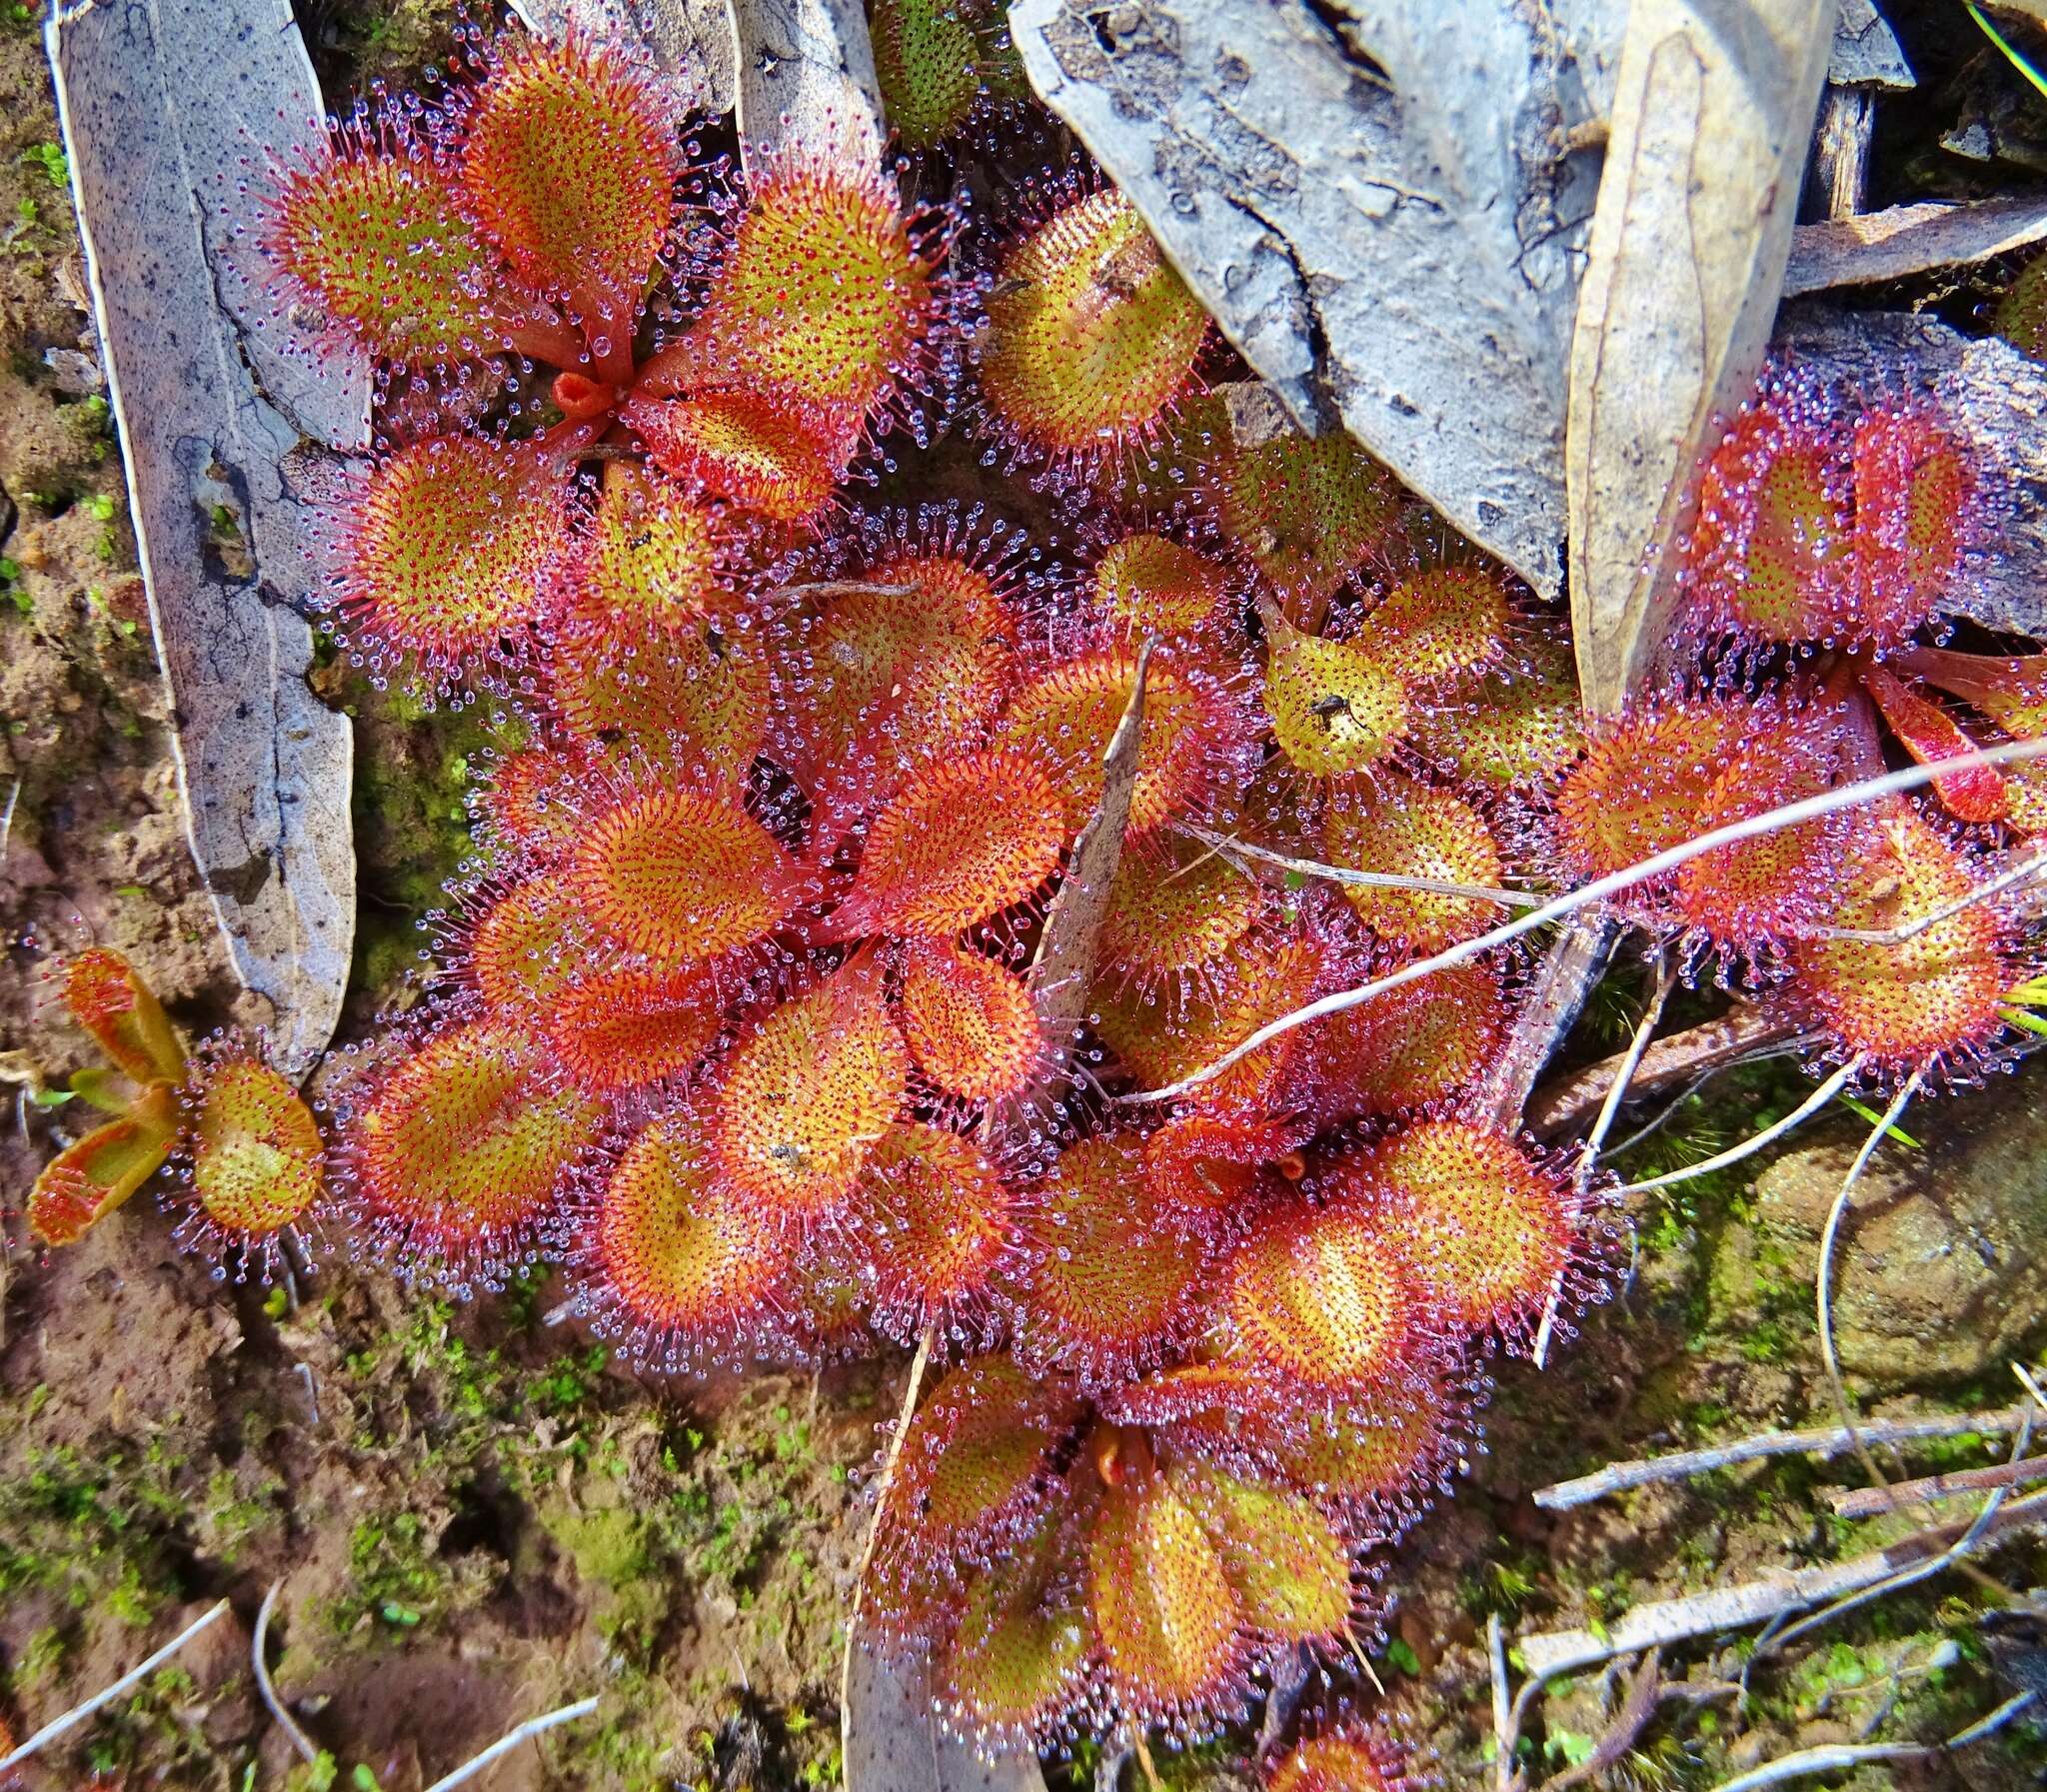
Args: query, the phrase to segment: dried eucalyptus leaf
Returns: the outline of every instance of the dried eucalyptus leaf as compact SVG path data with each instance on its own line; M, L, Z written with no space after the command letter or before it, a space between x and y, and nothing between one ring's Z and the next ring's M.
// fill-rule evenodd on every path
M192 847L243 981L272 1004L273 1055L289 1073L303 1073L326 1043L339 1013L353 943L355 865L350 826L351 727L308 689L314 633L299 611L314 578L300 527L308 486L336 463L300 431L349 447L367 438L368 362L342 349L301 364L269 340L248 344L225 312L242 280L227 251L242 207L236 141L271 141L283 157L314 142L320 97L285 0L234 0L208 9L85 4L56 13L46 28L85 250L156 643L171 696L176 755Z
M1444 7L1439 0L1276 0L1245 7L1200 0L1017 0L1010 23L1032 84L1133 199L1169 257L1241 353L1307 428L1342 424L1457 526L1552 597L1562 582L1564 370L1583 232L1598 176L1597 148L1571 135L1595 116L1626 10L1620 0L1562 0L1538 9L1510 0Z
M1570 407L1564 466L1569 490L1571 601L1582 698L1593 713L1614 712L1660 648L1674 599L1674 560L1699 459L1715 426L1746 395L1761 364L1777 304L1834 21L1834 0L1636 0L1628 26L1570 360Z

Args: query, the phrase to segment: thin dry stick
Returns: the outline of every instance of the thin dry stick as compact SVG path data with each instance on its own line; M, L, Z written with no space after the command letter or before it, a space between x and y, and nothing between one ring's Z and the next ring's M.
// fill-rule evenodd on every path
M252 1636L251 1653L252 1668L260 1696L274 1719L287 1735L294 1748L309 1765L317 1761L319 1751L282 1702L271 1680L266 1660L267 1632L274 1606L283 1584L281 1579L269 1587L260 1606Z
M1644 1092L1690 1082L1698 1073L1746 1061L1756 1051L1780 1049L1801 1038L1797 1026L1774 1014L1744 1004L1715 1019L1656 1040L1645 1053L1634 1079L1635 1091ZM1525 1124L1540 1136L1562 1131L1596 1112L1624 1054L1617 1053L1586 1066L1556 1075L1536 1089L1526 1109Z
M1530 1675L1541 1681L1621 1655L1695 1635L1732 1630L1806 1608L1883 1581L1934 1556L1943 1556L1958 1537L1970 1536L1971 1547L2008 1531L2047 1525L2047 1492L2008 1502L1987 1523L1945 1526L1914 1533L1885 1547L1843 1562L1820 1564L1683 1597L1634 1606L1601 1632L1583 1629L1535 1634L1519 1644Z
M1915 765L1823 793L1711 831L1549 900L1496 929L1464 941L1359 986L1327 995L1266 1023L1211 1062L1166 1086L1112 1097L1121 1104L1145 1104L1176 1098L1216 1077L1285 1033L1462 963L1712 852L1918 788L1963 771L2032 761L2047 755L2047 738L2009 743L1946 758L1931 766Z
M433 1784L426 1792L450 1792L451 1788L463 1783L510 1752L521 1743L557 1726L589 1714L598 1708L599 1698L593 1695L522 1724L485 1750Z
M1825 1107L1863 1066L1864 1058L1858 1055L1826 1078L1800 1106L1759 1133L1704 1160L1627 1186L1620 1191L1624 1195L1633 1195L1693 1179L1754 1155Z
M2043 1392L2039 1384L2023 1364L2015 1362L2011 1365L2016 1377L2029 1394L2032 1400L2043 1412L2047 1412L2047 1392Z
M1779 1653L1792 1642L1852 1609L1916 1583L1953 1566L1971 1567L1965 1558L1991 1526L2011 1493L2010 1486L1994 1488L1964 1533L1940 1555L1891 1577L1838 1599L1824 1609L1782 1629L1768 1647ZM2014 1448L2017 1455L2030 1445L2032 1433L2030 1414ZM1764 1653L1760 1645L1755 1653Z
M1848 1429L1831 1427L1754 1435L1729 1444L1612 1464L1596 1472L1536 1490L1531 1497L1537 1506L1547 1510L1564 1510L1643 1485L1704 1474L1750 1461L1791 1454L1804 1454L1827 1459L1852 1449L1854 1436ZM2022 1406L2003 1411L1969 1415L1942 1415L1900 1420L1865 1420L1860 1429L1864 1438L1889 1443L1946 1438L1973 1433L2017 1431L2023 1423L2028 1409Z
M1816 1312L1824 1366L1839 1420L1850 1433L1856 1455L1873 1483L1888 1486L1888 1480L1858 1432L1839 1367L1832 1322L1832 1266L1837 1236L1857 1182L1885 1136L1904 1112L1922 1080L1924 1070L1915 1070L1899 1089L1857 1153L1834 1198L1821 1236L1815 1290Z
M1674 984L1675 974L1666 952L1659 950L1657 957L1657 980L1641 1019L1614 1076L1584 1146L1575 1177L1578 1194L1583 1195L1595 1171L1598 1154L1614 1122ZM1544 1368L1562 1292L1563 1278L1561 1269L1551 1283L1533 1346L1532 1363L1538 1371Z
M1496 887L1469 885L1405 875L1369 872L1288 857L1203 828L1187 825L1180 831L1226 856L1232 853L1297 875L1344 885L1446 896L1523 908L1538 906L1543 898L1535 894Z
M2015 1485L2047 1477L2047 1456L2033 1456L2021 1460L1918 1478L1883 1487L1830 1490L1825 1496L1837 1517L1858 1520L1882 1515L1903 1502L1927 1503L2000 1486Z
M1515 1775L1514 1755L1517 1742L1515 1709L1510 1699L1506 1659L1501 1626L1497 1611L1487 1616L1486 1639L1490 1674L1492 1723L1495 1742L1494 1775L1497 1792L1508 1792Z
M1931 1744L1828 1744L1801 1750L1720 1783L1713 1792L1744 1792L1796 1778L1847 1770L1865 1764L1910 1760L1927 1761L1969 1746L1997 1731L2033 1702L2036 1695L2029 1691L2014 1695L1981 1720L1943 1742Z
M44 1725L4 1758L0 1758L0 1775L85 1721L134 1686L230 1609L228 1600L222 1599L132 1670L90 1698Z

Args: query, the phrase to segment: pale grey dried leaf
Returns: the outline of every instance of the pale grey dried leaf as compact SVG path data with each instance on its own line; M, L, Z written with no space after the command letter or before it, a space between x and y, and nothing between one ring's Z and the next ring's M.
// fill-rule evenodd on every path
M738 60L737 104L742 156L750 171L761 157L793 152L816 155L864 169L879 170L887 132L865 12L859 0L729 0Z
M1629 23L1570 358L1570 408L1564 467L1569 490L1571 602L1582 699L1593 713L1614 712L1661 646L1674 598L1674 561L1698 460L1718 417L1732 411L1753 384L1774 318L1833 25L1833 0L1636 0Z
M2047 201L2026 197L1993 199L1969 203L1932 202L1900 206L1795 228L1784 281L1785 298L1832 288L1876 283L1986 260L2047 238Z
M988 1761L942 1727L933 1708L927 1671L922 1663L899 1664L886 1661L856 1641L849 1645L843 1700L843 1765L845 1792L1043 1792L1044 1779L1034 1755L1026 1751Z
M1930 318L1886 313L1840 313L1806 302L1786 310L1778 344L1804 368L1853 390L1926 397L1959 430L1997 488L1996 523L1945 609L1985 626L2047 642L2047 368L2000 338L1968 338Z
M1830 84L1875 86L1900 91L1916 87L1915 77L1895 32L1871 0L1841 0L1826 77Z
M1272 0L1246 7L1200 0L1017 0L1009 18L1032 84L1131 196L1166 253L1236 347L1305 426L1342 424L1457 526L1552 596L1562 577L1564 371L1583 232L1599 172L1596 147L1571 134L1595 118L1626 8L1617 0L1479 0L1453 7L1436 0Z
M47 29L85 250L157 647L171 695L175 748L191 844L243 981L272 1004L273 1050L282 1067L301 1073L326 1043L339 1012L353 942L355 866L350 826L351 729L308 689L314 635L299 612L315 576L301 528L308 488L333 462L259 393L225 306L236 287L228 245L245 195L220 167L239 127L271 139L313 129L319 98L285 0L235 0L210 8L153 6L142 0L99 0L56 14ZM318 382L291 384L293 356L268 341L249 356L307 431L348 445L367 428L367 369L344 351L331 352ZM235 539L214 528L216 507L237 526Z
M734 108L737 88L736 46L726 0L509 0L513 11L534 35L557 42L572 29L589 38L626 40L648 51L656 67L674 80L680 97L694 110L721 117Z

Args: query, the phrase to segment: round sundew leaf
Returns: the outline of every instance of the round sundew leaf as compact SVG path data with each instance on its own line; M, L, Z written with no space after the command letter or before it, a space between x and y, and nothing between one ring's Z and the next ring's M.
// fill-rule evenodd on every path
M1094 578L1094 602L1128 639L1140 640L1147 635L1166 637L1190 634L1219 613L1228 595L1227 569L1195 551L1154 533L1139 533L1125 537L1106 550L1097 563Z
M1508 1028L1509 1006L1496 970L1481 961L1452 966L1312 1024L1312 1039L1295 1060L1298 1098L1319 1131L1356 1118L1416 1109L1445 1099L1468 1085L1492 1062Z
M1099 807L1103 785L1103 757L1129 702L1137 657L1135 651L1117 648L1084 654L1044 672L1016 694L996 730L996 744L1031 751L1050 774L1065 801L1068 831L1077 832ZM1126 837L1140 836L1171 822L1198 818L1233 771L1242 732L1226 700L1201 688L1186 670L1152 661L1147 668L1142 730L1135 783L1126 823Z
M582 1091L553 1081L529 1027L485 1018L427 1038L378 1082L366 1104L350 1117L349 1142L356 1186L371 1223L403 1256L455 1263L479 1253L500 1252L550 1214L578 1160L595 1141L602 1116L598 1101Z
M1963 445L1922 411L1874 408L1857 417L1852 438L1856 580L1853 610L1839 633L1878 649L1898 646L1931 617L1949 595L1962 571L1966 535L1976 494L1973 469Z
M1222 855L1195 841L1171 836L1154 848L1124 853L1111 884L1097 942L1097 959L1107 974L1148 986L1213 963L1248 932L1262 909L1260 887Z
M568 594L569 625L580 630L617 631L628 638L712 621L724 598L719 582L719 521L712 509L673 483L629 462L607 462L598 502L579 550Z
M1198 1231L1156 1197L1144 1173L1144 1143L1139 1135L1086 1138L1065 1147L1033 1201L1025 1229L1033 1260L1017 1297L1017 1350L1029 1365L1068 1367L1091 1384L1122 1379L1156 1356L1189 1322L1204 1279L1208 1254Z
M1266 1444L1275 1470L1295 1488L1346 1504L1365 1503L1381 1511L1399 1504L1445 1438L1446 1406L1440 1385L1432 1382L1388 1389L1375 1396L1366 1416L1348 1415L1333 1426L1317 1424L1271 1438Z
M1724 945L1743 950L1806 931L1831 898L1845 870L1844 848L1855 819L1844 814L1770 832L1703 855L1680 868L1674 878L1674 905L1681 919ZM1700 836L1823 792L1838 782L1841 760L1838 714L1829 711L1823 718L1759 714L1738 756L1697 799L1689 832Z
M2000 300L1993 317L1993 327L1996 333L2036 360L2047 359L2047 256L2039 256L2028 262Z
M1418 753L1462 780L1501 789L1527 789L1545 785L1560 776L1581 751L1583 732L1575 672L1569 644L1544 638L1525 644L1520 651L1525 669L1494 670L1481 677L1458 679L1443 691L1439 701L1413 717L1412 741Z
M634 966L599 971L570 981L558 991L546 1013L547 1035L567 1077L579 1086L599 1093L642 1086L692 1069L719 1036L725 1019L717 976L708 965L695 965L683 970Z
M1764 394L1736 420L1704 469L1687 561L1695 599L1715 622L1767 641L1794 643L1828 636L1845 610L1846 585L1852 573L1848 478L1829 424L1808 416L1819 401L1786 385Z
M876 408L896 371L907 366L927 329L934 300L931 270L918 255L896 193L884 181L820 163L779 166L754 184L732 246L713 280L699 321L671 358L711 373L690 382L777 393L832 407L856 419Z
M870 23L878 82L888 121L902 143L913 149L927 149L966 123L981 95L980 43L973 29L960 18L958 0L875 0Z
M1070 1439L1085 1410L1067 1382L1033 1380L1006 1355L970 1358L943 1379L913 1417L880 1520L884 1527L877 1560L897 1569L941 1553L970 1554L1037 1513L1056 1478L1055 1452Z
M658 964L676 965L713 956L765 937L789 911L798 896L795 868L771 835L735 803L679 789L630 798L590 821L567 881L588 923L602 935Z
M986 751L932 763L916 772L870 823L854 885L829 923L833 938L876 932L950 936L1018 902L1040 887L1057 867L1067 834L1060 794L1034 759L1017 751Z
M375 469L357 509L340 576L341 600L351 622L387 655L411 655L433 670L458 668L497 653L501 641L540 619L570 536L565 477L530 445L503 446L477 437L444 435L403 446Z
M767 744L774 705L767 649L759 637L714 617L683 624L649 641L594 638L559 643L553 661L553 695L564 727L575 740L595 746L622 743L647 760L707 777L716 789L737 800L756 758Z
M1088 1542L1087 1605L1118 1705L1139 1721L1184 1711L1218 1709L1238 1692L1244 1653L1239 1608L1220 1555L1194 1514L1160 1475L1150 1475L1134 1486L1109 1489L1103 1497Z
M1570 877L1585 882L1619 871L1693 837L1699 796L1728 768L1753 724L1753 710L1741 702L1670 700L1642 707L1618 719L1596 721L1587 732L1585 755L1563 781L1556 798L1558 844Z
M1288 433L1252 447L1237 447L1225 426L1217 431L1201 475L1207 501L1226 539L1255 566L1279 596L1288 615L1297 622L1310 617L1390 533L1399 515L1399 489L1388 473L1340 430L1314 438Z
M1167 1471L1167 1480L1198 1520L1218 1554L1244 1626L1293 1643L1335 1638L1346 1631L1353 1604L1348 1544L1332 1520L1307 1499L1278 1486L1263 1484L1205 1462L1181 1459Z
M993 1739L1041 1737L1085 1693L1090 1629L1082 1593L1076 1530L1050 1512L1032 1542L976 1573L967 1583L956 1631L936 1670L934 1692L976 1734Z
M894 788L916 765L976 745L1002 706L1009 679L1008 621L989 575L952 556L913 554L890 558L866 570L857 589L839 593L794 651L789 702L793 725L788 759L834 815L859 813Z
M974 1140L921 1122L900 1122L880 1139L862 1172L856 1233L863 1243L873 1277L878 1320L906 1320L899 1328L911 1336L958 1304L986 1294L992 1274L1008 1252L1014 1228L1014 1202L998 1171Z
M497 278L496 259L461 212L446 169L433 156L414 150L391 154L333 154L285 176L263 247L268 258L335 320L381 357L394 362L447 364L490 356L505 346L507 330L491 294Z
M481 793L482 812L494 841L510 850L545 860L555 859L574 843L580 832L580 795L589 771L588 762L579 746L533 742L497 760Z
M1282 1120L1228 1118L1195 1110L1179 1113L1146 1137L1145 1173L1149 1195L1168 1209L1209 1223L1224 1218L1250 1199L1260 1182L1259 1167L1301 1143L1297 1129Z
M902 1029L918 1066L943 1090L970 1100L991 1100L1016 1093L1029 1082L1045 1059L1044 1041L1032 998L1022 977L984 954L940 939L912 939L905 954L901 1002Z
M178 1135L180 1116L174 1090L167 1081L146 1084L122 1114L112 1117L67 1145L38 1175L24 1208L32 1237L54 1247L74 1243L94 1224L126 1202L163 1165Z
M579 958L588 948L588 938L571 890L549 874L523 880L479 914L468 936L471 980L491 1008L532 1014L559 996L576 974Z
M303 1217L322 1196L325 1148L316 1120L292 1084L277 1071L251 1059L230 1059L201 1071L186 1096L193 1191L208 1218L225 1233L242 1237L265 1237Z
M1329 1174L1333 1187L1371 1191L1383 1205L1385 1235L1407 1260L1431 1311L1464 1328L1517 1327L1537 1316L1571 1258L1580 1207L1568 1175L1531 1157L1511 1133L1470 1120L1425 1118L1404 1126L1345 1158Z
M1452 565L1415 573L1397 584L1366 618L1363 634L1386 662L1397 666L1405 680L1433 680L1480 673L1505 657L1511 618L1506 585L1500 575L1476 566Z
M593 295L636 305L668 235L675 208L674 188L682 169L682 148L654 79L608 48L573 39L555 45L528 39L501 50L496 66L469 106L461 156L461 190L472 212L524 281L546 295L588 302ZM619 318L613 326L630 332L630 319Z
M1409 732L1410 710L1403 679L1386 660L1375 637L1336 642L1299 632L1273 612L1267 619L1268 657L1262 701L1281 749L1293 764L1314 776L1335 777L1362 772L1384 762Z
M1971 752L1976 744L1944 704L1909 686L1881 666L1870 664L1859 667L1858 678L1864 694L1873 700L1889 730L1917 762L1930 766ZM1935 778L1931 788L1939 804L1960 822L1984 825L2008 819L2010 801L2005 773L1994 767L1978 767Z
M683 400L628 396L619 415L639 435L651 462L686 485L777 522L792 523L810 519L832 502L864 435L858 415L811 402L748 391L700 391Z
M1399 1792L1407 1783L1400 1770L1396 1751L1361 1731L1342 1730L1302 1740L1287 1756L1272 1767L1265 1782L1265 1792Z
M1499 846L1482 816L1460 798L1399 773L1384 772L1373 782L1347 781L1333 790L1324 820L1324 850L1328 863L1339 869L1498 889L1506 872ZM1344 884L1343 895L1361 921L1382 941L1423 956L1486 931L1500 921L1502 909L1486 899L1430 892Z
M909 1084L910 1056L886 1003L879 973L868 963L858 961L775 1008L735 1050L718 1097L713 1131L720 1167L733 1184L787 1218L807 1223L824 1215L851 1193L874 1146L897 1118Z
M1004 257L987 303L988 327L978 359L983 403L1002 432L1023 447L1056 455L1096 453L1153 425L1189 384L1209 326L1206 314L1165 260L1126 197L1106 188L1069 205L1018 242Z
M1097 983L1089 995L1092 1027L1129 1072L1149 1087L1175 1081L1221 1056L1262 1025L1313 998L1326 966L1314 940L1253 929L1232 943L1199 979L1189 978L1156 991ZM1196 1104L1212 1111L1245 1109L1263 1116L1270 1111L1269 1097L1300 1045L1298 1031L1283 1035L1193 1093Z
M1401 1249L1382 1221L1352 1205L1311 1206L1297 1200L1273 1207L1238 1243L1224 1267L1223 1306L1242 1350L1268 1370L1310 1387L1338 1388L1402 1377L1410 1370L1418 1344L1416 1289Z
M66 1007L117 1067L137 1083L178 1082L186 1076L187 1058L183 1047L152 990L123 954L108 946L90 946L63 961L62 990Z
M1797 940L1791 947L1794 992L1815 1013L1844 1054L1865 1053L1886 1065L1915 1066L1967 1051L1995 1035L2001 1027L2000 1001L2010 977L2002 922L1990 904L1976 904L1937 922L1907 941L1889 944L1841 938ZM1978 884L1956 847L1916 811L1900 803L1871 814L1852 840L1850 865L1837 900L1821 918L1828 927L1883 931L1909 925L1967 895Z
M720 1184L712 1171L700 1114L686 1109L654 1120L629 1145L607 1178L588 1234L587 1263L598 1299L609 1314L648 1342L668 1346L699 1338L720 1352L761 1318L768 1303L780 1294L790 1271L789 1246L769 1215Z

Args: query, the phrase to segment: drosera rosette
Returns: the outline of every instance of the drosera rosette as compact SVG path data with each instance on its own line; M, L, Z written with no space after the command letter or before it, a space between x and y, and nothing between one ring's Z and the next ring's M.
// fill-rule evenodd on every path
M995 244L983 277L984 320L973 346L977 430L989 443L988 457L1053 485L1085 485L1103 465L1147 449L1174 408L1199 390L1198 364L1214 333L1208 315L1164 256L1134 207L1118 189L1074 172L1048 182L1035 197L1033 215Z
M952 1726L984 1749L1063 1745L1077 1732L1158 1726L1180 1743L1208 1736L1246 1709L1255 1676L1302 1644L1332 1656L1377 1622L1345 1520L1280 1479L1210 1453L1197 1430L1183 1436L1171 1422L1115 1424L1068 1382L1031 1383L1000 1359L974 1359L953 1370L912 1420L898 1476L879 1515L874 1645L889 1654L929 1656L936 1707Z
M182 1119L175 1183L159 1199L174 1217L173 1242L208 1261L215 1279L274 1281L281 1270L307 1268L340 1218L327 1175L328 1148L315 1116L291 1080L268 1063L262 1038L229 1030L199 1043L179 1094Z
M185 1046L152 990L123 953L93 944L63 958L54 973L58 999L105 1055L106 1066L88 1066L72 1076L67 1093L110 1116L67 1144L40 1172L25 1204L31 1233L46 1246L74 1243L91 1225L126 1202L162 1167L178 1140L182 1118L176 1093L189 1071Z
M352 1248L388 1265L408 1282L443 1285L460 1298L502 1289L512 1275L560 1249L566 1205L593 1169L606 1120L600 1098L568 1081L545 1042L530 1025L496 1016L459 997L423 1006L388 1026L374 1048L350 1052L331 1090L340 1134L336 1176L347 1204Z

